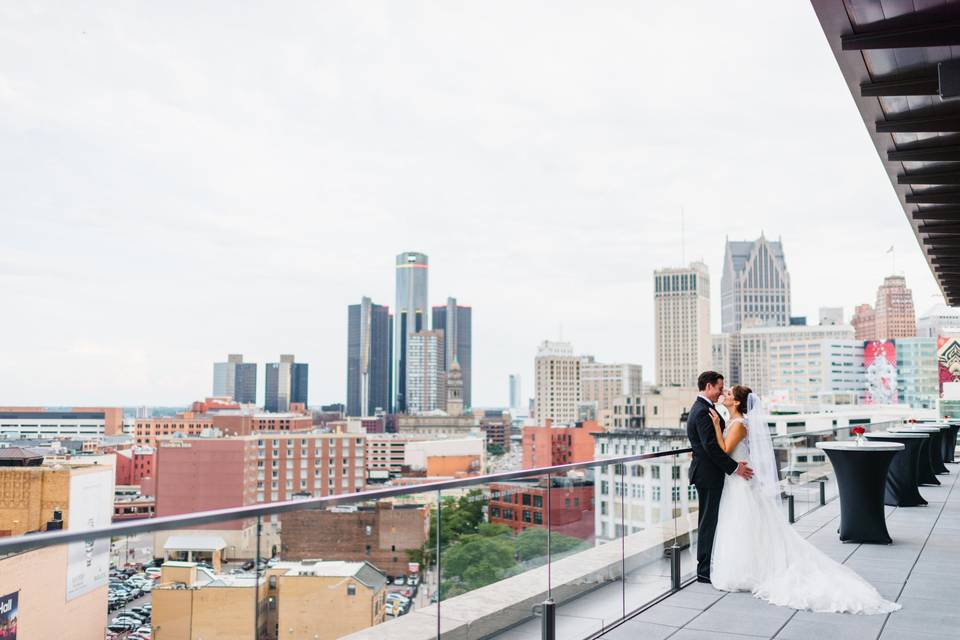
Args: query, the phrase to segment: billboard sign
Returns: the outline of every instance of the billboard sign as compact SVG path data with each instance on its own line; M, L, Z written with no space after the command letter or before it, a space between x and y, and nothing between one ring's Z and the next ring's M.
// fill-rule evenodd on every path
M896 347L893 339L883 341L867 341L864 346L864 365L866 386L864 399L866 404L896 404L898 400L896 356Z
M960 400L960 339L953 337L939 337L937 342L938 350L938 367L940 398L944 400Z
M16 640L17 636L18 618L18 606L19 592L17 591L12 593L0 596L0 640Z
M113 506L113 476L108 469L103 472L72 474L69 495L68 529L72 531L105 527L111 525ZM68 544L66 598L67 602L108 583L110 538L95 539Z

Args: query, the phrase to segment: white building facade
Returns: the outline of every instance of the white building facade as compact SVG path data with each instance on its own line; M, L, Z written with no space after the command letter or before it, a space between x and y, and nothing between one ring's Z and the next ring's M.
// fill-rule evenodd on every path
M581 400L581 369L583 358L574 355L572 344L565 342L544 341L539 347L535 362L535 381L534 416L541 424L546 420L552 420L556 424L571 424L577 421L578 413L578 404Z
M694 384L699 374L711 365L710 304L710 286L709 273L705 264L696 261L688 267L660 269L654 272L654 293L656 360L656 380L658 385L673 385L686 386Z

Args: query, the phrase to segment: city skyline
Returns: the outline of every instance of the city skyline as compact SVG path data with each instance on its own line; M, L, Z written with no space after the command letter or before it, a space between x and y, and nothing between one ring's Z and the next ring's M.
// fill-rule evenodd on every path
M536 344L561 335L600 360L636 362L654 375L652 271L702 259L711 270L711 333L718 332L723 240L782 236L788 250L793 314L810 316L821 306L843 306L846 319L892 270L891 243L920 313L942 300L851 98L810 6L760 3L746 20L706 2L701 7L656 6L649 13L598 7L574 12L559 7L549 13L550 28L531 34L520 25L543 16L528 7L489 4L482 14L516 16L518 20L482 19L478 8L429 16L415 38L400 13L386 5L325 8L323 39L308 27L311 8L291 6L283 15L253 9L229 26L206 14L195 16L196 34L211 28L236 56L226 59L210 47L212 39L176 30L177 15L166 8L63 10L4 16L0 46L1 103L10 117L0 124L0 140L9 151L0 162L7 211L0 236L0 283L10 304L33 312L5 317L0 381L7 400L19 404L186 405L210 388L210 364L235 351L260 364L291 351L312 367L309 396L314 404L344 400L346 343L343 309L365 295L384 304L395 300L390 258L410 248L430 255L433 292L452 293L475 309L473 405L502 406L508 402L504 381L513 372L532 382ZM642 69L662 92L643 92L635 68L672 44L653 24L686 24L691 10L698 16L695 43L680 57ZM683 80L690 65L721 53L720 66L696 88ZM756 49L784 51L808 61L786 79L781 55L755 56ZM129 77L149 77L134 108L119 87ZM697 116L700 98L707 93L723 132ZM79 64L73 71L35 51L66 52ZM158 27L171 33L170 47L148 44ZM732 168L753 174L748 198ZM263 37L271 44L254 52L240 44ZM411 72L425 66L437 71L427 79ZM797 101L797 86L817 101ZM424 51L448 51L443 63ZM845 175L845 189L835 189L834 176ZM391 56L370 54L390 44Z

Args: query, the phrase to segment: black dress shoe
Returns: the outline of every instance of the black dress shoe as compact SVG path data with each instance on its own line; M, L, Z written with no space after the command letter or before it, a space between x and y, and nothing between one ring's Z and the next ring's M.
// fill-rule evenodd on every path
M698 576L696 580L699 583L712 584L711 579L707 577Z

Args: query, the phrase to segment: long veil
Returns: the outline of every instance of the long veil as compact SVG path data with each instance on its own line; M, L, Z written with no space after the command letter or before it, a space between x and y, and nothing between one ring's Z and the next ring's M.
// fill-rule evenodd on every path
M777 461L774 451L770 431L767 425L768 412L762 400L752 392L748 397L746 418L747 428L748 463L754 472L753 482L757 482L764 494L776 500L779 505L781 498L781 492Z

